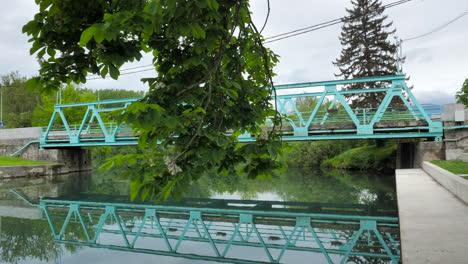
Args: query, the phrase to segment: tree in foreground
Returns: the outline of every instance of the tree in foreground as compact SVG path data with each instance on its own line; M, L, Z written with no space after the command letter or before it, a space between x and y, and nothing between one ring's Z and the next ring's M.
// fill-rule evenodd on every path
M460 91L458 91L456 95L457 103L460 103L466 105L464 106L468 106L468 79L465 79L465 80Z
M261 36L252 22L248 0L195 0L191 1L171 0L72 1L58 0L37 0L39 11L32 20L23 27L23 31L29 35L32 43L31 54L37 54L40 64L39 76L28 80L27 86L43 90L56 89L64 83L85 83L89 73L118 79L120 67L126 63L140 60L143 53L152 55L156 76L142 79L149 87L149 92L144 98L128 107L119 117L121 121L132 125L135 133L139 133L139 145L146 154L132 154L116 157L109 162L109 166L128 166L126 176L132 179L132 196L167 198L170 192L181 193L184 187L207 171L216 170L227 173L242 165L242 171L252 177L269 175L270 171L282 166L275 158L282 153L282 144L274 128L263 134L260 126L266 122L267 117L273 117L273 124L277 125L280 121L270 102L272 98L272 68L277 61L277 56L263 46ZM238 145L237 136L245 132L255 136L259 139L251 144Z
M338 67L340 73L335 75L346 79L379 76L392 75L397 73L395 54L397 46L389 41L389 36L395 32L395 30L391 30L392 22L386 22L387 16L383 14L385 7L383 7L380 0L352 0L353 9L347 9L348 15L343 18L344 26L343 24L340 40L343 47L340 56L333 64ZM378 106L384 97L384 93L365 93L367 94L353 95L352 100L352 106L357 107L366 108ZM350 85L344 88L348 90L382 87L382 83L376 82L374 83L363 83Z

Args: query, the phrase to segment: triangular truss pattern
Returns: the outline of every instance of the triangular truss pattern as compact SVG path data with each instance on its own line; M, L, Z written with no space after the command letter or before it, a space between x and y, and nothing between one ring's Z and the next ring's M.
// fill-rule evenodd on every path
M118 133L127 131L131 134L131 130L127 126L113 122L106 123L102 114L118 110L126 109L132 103L141 98L130 98L132 99L111 100L96 102L56 105L54 111L47 127L41 136L40 142L42 147L53 144L52 142L58 142L54 145L74 146L91 145L123 145L136 144L136 137L127 135L118 138ZM65 109L75 107L86 107L86 111L79 124L70 124L65 113ZM57 118L62 121L64 130L58 131L54 128L54 124ZM117 104L121 106L115 107L100 107L101 105L106 106L113 106Z
M62 201L42 199L40 205L51 228L55 241L61 243L178 257L235 263L281 263L288 254L321 254L325 263L334 263L340 255L341 263L345 263L349 257L360 257L383 258L397 264L399 260L399 245L397 241L398 233L382 232L377 228L381 224L387 228L394 226L397 231L398 219L393 217L371 217L367 216L310 214L289 212L247 211L240 209L220 209L179 207L159 205L114 204L110 203ZM77 241L63 235L71 223L80 226L85 235L84 241ZM345 239L346 233L340 228L334 229L329 226L341 222L360 227ZM138 243L142 238L159 240L163 248L158 250L146 248ZM257 253L253 256L245 256L237 254L239 248L249 248ZM185 242L196 243L196 251L191 253ZM370 246L380 248L375 252L362 248L366 243ZM112 234L116 239L112 240L112 244L103 238ZM320 225L326 225L327 229L321 228Z
M436 137L440 137L442 133L441 122L433 121L422 105L418 102L410 90L406 85L404 75L394 76L378 77L350 80L284 85L274 86L279 90L324 86L323 91L318 93L286 94L277 96L278 110L281 114L285 115L285 121L290 124L293 129L293 135L297 137L307 137L312 138L312 134L343 133L343 138L359 138L359 135L368 135L372 136L381 132L376 126L377 123L387 121L409 121L407 120L425 121L425 126L420 125L416 128L409 124L404 128L387 129L388 132L387 137L402 137L405 135L396 135L396 132L404 130L425 130L429 133L433 133ZM367 93L385 93L384 98L377 108L353 109L345 96L349 96ZM357 90L338 90L336 86L354 83L371 82L376 82L378 81L388 81L392 84L388 87ZM316 98L314 107L310 112L304 113L300 112L296 104L299 98L305 98ZM318 124L323 125L332 124L342 124L345 128L347 124L352 124L351 128L336 129L336 126L332 126L332 132L322 126L319 130L314 131L311 127L312 124ZM392 112L393 110L390 104L394 98L399 98L404 105L404 111L400 111L397 115ZM385 115L389 117L385 120L382 119ZM325 136L322 139L333 139ZM330 96L332 100L327 100Z

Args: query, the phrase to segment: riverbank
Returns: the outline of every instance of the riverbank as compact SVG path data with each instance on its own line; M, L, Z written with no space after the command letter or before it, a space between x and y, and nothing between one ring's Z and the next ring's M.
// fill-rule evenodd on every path
M59 174L61 173L62 164L58 164L49 162L29 160L21 158L16 157L0 156L0 179L14 178L23 177L28 177L49 176Z
M0 166L19 166L38 165L51 165L56 163L42 161L38 161L25 159L17 157L1 156L0 157Z

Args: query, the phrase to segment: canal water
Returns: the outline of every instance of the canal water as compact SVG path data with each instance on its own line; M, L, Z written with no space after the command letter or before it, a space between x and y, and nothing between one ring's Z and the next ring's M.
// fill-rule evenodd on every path
M121 180L115 180L114 176L97 171L44 178L1 180L0 185L0 263L189 263L268 263L276 261L282 263L399 263L399 230L394 176L362 172L347 172L335 170L317 171L290 168L286 172L269 179L249 179L235 175L220 176L208 175L201 178L184 193L182 201L170 201L164 204L144 203L130 203L129 198L129 183ZM70 204L79 204L78 214L69 213L74 207ZM152 218L145 215L156 211L159 216ZM41 202L46 205L47 212L37 206ZM113 204L118 212L115 219L112 215ZM101 221L107 211L108 217ZM55 227L55 240L52 228Z

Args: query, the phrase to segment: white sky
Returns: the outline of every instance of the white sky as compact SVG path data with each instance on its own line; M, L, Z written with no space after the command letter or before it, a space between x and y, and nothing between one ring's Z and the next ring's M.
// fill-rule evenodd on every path
M421 103L453 103L455 93L460 89L464 79L468 77L468 15L440 31L423 38L404 43L403 48L407 59L403 69L411 77L410 84L414 85L413 91ZM275 84L329 80L336 79L334 75L338 70L331 64L339 55L341 48L338 38L341 30L340 24L328 28L269 44L267 45L280 56L280 62L275 71L278 75L275 80ZM35 57L29 55L30 44L26 35L21 33L22 26L32 18L37 10L33 0L21 0L9 1L3 0L0 12L0 74L5 74L11 71L19 71L21 75L32 76L38 74L38 65ZM270 20L264 32L265 37L338 18L346 14L345 8L350 6L350 0L270 0L271 4ZM387 10L386 12L397 30L397 36L404 39L425 33L452 19L468 9L468 0L413 0L413 1ZM136 74L121 76L117 82L109 79L88 81L85 86L94 89L110 88L127 89L146 89L139 78L151 76L152 72L143 72ZM266 14L266 0L251 0L255 23L261 28ZM141 61L123 68L150 64L152 58L146 57ZM395 1L393 0L383 0L384 5Z

